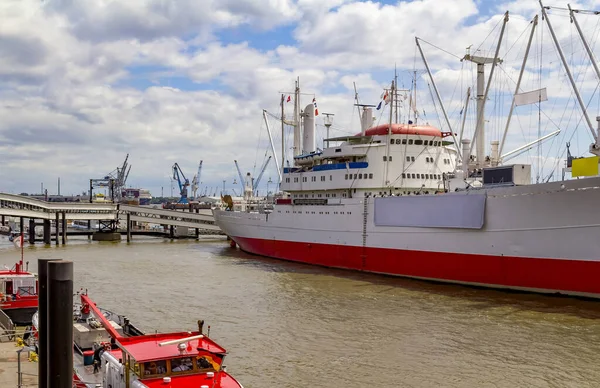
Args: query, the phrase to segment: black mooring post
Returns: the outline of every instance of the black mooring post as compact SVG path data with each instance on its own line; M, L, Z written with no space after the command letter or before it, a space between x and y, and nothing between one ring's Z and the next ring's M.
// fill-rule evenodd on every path
M57 388L72 388L73 374L73 261L49 261L48 266L48 309L47 313L48 319L48 346L47 350L48 368L48 387Z
M35 219L29 219L29 243L31 244L35 244L35 237L36 239L35 230Z
M62 213L62 244L64 245L66 244L67 232L66 212L64 210Z
M48 269L48 263L54 259L42 258L38 260L38 346L38 353L39 357L38 368L39 381L38 386L40 388L48 388L48 359L47 355L48 347Z

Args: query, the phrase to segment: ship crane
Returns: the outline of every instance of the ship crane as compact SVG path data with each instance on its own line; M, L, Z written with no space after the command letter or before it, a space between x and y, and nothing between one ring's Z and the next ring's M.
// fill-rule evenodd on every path
M193 177L192 182L191 188L192 192L193 199L197 199L197 192L199 188L200 183L201 171L203 161L201 160L199 164L198 170L197 174Z
M272 157L273 156L269 156L261 168L258 178L254 179L249 171L244 178L239 166L237 160L234 160L236 167L240 180L241 186L242 184L243 195L246 200L253 196L257 188Z
M271 156L269 156L263 165L260 172L258 177L253 184L253 190L256 191L261 180L270 160L271 160Z
M176 180L178 183L180 191L180 198L178 203L185 204L189 203L187 194L188 194L187 186L190 186L189 180L186 178L177 162L173 166L173 180Z

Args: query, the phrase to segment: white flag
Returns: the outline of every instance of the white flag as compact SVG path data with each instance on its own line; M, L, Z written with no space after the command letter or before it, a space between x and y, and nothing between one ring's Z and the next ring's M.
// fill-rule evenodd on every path
M547 101L547 92L545 87L541 89L535 90L529 92L519 93L515 95L515 106L527 105L537 103L543 101Z

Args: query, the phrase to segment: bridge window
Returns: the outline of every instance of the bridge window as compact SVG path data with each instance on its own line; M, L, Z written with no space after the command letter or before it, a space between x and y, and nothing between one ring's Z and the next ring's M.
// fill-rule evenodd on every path
M410 162L410 156L407 156L406 159L407 162Z
M406 178L406 174L404 173L402 173L402 178Z
M363 174L361 174L363 173L359 174L359 179L362 179Z
M438 141L434 141L434 146L438 146Z
M417 179L421 179L421 174L417 173L416 176L417 174Z
M192 358L186 357L187 358L173 359L171 361L171 370L173 373L184 372L193 370L193 363Z
M353 178L356 180L357 178L357 174L355 173Z
M294 183L298 183L298 179L296 176L294 179Z
M415 179L416 178L414 173L410 174L412 175L412 179Z
M414 143L416 145L422 145L423 143L423 141L421 140L415 140Z
M166 360L156 360L158 361L147 362L143 364L143 372L145 377L151 376L162 375L166 374L167 370L167 365Z
M392 161L392 157L390 154L389 159L390 163Z
M415 161L415 157L413 156L411 156L411 161L414 162Z
M321 176L321 181L325 181L325 179L326 181L325 176Z

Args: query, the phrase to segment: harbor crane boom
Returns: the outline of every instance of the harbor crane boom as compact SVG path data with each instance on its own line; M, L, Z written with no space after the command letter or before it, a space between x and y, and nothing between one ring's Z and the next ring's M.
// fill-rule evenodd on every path
M265 162L262 167L259 175L253 185L253 190L256 191L263 175L272 157L273 156L269 156Z
M199 188L201 181L200 183L201 170L203 161L201 160L199 164L198 170L197 174L193 177L192 182L191 191L192 189L192 197L197 200L197 192Z
M177 180L179 186L180 192L180 198L178 202L184 204L188 204L187 187L190 186L189 180L186 178L177 162L173 166L173 180Z
M240 179L240 183L242 186L242 191L243 191L245 186L244 185L245 180L243 175L239 167L237 160L234 160L235 165Z

